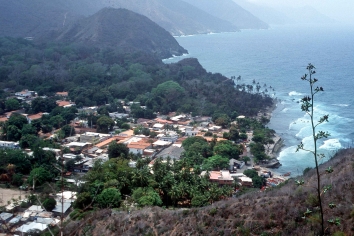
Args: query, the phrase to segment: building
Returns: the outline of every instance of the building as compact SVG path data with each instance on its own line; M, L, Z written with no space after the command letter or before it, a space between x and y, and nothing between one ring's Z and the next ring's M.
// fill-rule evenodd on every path
M196 136L199 132L199 130L195 129L192 127L185 127L185 135L189 137Z
M129 152L130 152L134 154L138 154L143 155L145 149L149 149L147 148L151 147L151 143L150 143L146 141L148 140L142 139L136 142L131 142L126 146L129 148Z
M107 134L91 132L85 132L85 133L80 135L80 142L84 142L97 143L104 141L112 137L112 135L111 134Z
M5 141L0 141L0 148L6 148L13 149L17 149L21 148L19 146L19 142Z
M159 153L155 156L158 158L161 158L165 160L169 157L173 160L179 160L181 158L181 154L184 152L184 148L179 145L172 145L164 149Z
M58 106L66 108L71 107L76 105L76 104L70 101L59 100L57 101L56 102Z
M179 139L179 134L178 136L177 132L173 131L164 131L166 132L157 135L157 138L162 141L170 142L174 143L173 142L177 141L178 137Z
M23 98L28 98L36 96L36 92L34 91L30 91L27 89L25 90L24 90L20 92L17 92L16 91L15 96Z
M31 124L32 121L35 120L41 119L43 115L43 113L36 113L38 114L27 115L26 117L29 124Z
M68 97L68 92L62 91L64 92L57 92L56 95L59 96L64 97Z
M234 179L231 176L228 170L223 170L219 171L210 171L209 174L209 181L215 183L216 183L220 185L231 185L234 183ZM201 174L201 175L205 175L206 173L204 170Z
M249 186L249 187L253 185L252 179L248 177L244 176L240 176L242 177L237 177L240 179L242 187L243 186Z

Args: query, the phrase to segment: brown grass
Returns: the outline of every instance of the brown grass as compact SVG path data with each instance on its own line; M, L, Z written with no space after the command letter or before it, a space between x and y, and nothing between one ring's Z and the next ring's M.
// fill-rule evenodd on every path
M79 222L68 223L66 236L73 232L73 225L78 225L77 235L88 229L91 235L167 235L171 236L186 235L302 235L314 235L319 229L319 218L317 202L310 194L314 194L315 178L314 171L309 171L304 177L305 185L299 187L295 185L294 180L290 179L284 186L264 192L255 192L242 196L237 199L230 199L217 202L211 206L193 209L166 210L158 207L147 208L129 213L123 212L117 212L113 213L109 210L99 211ZM328 162L320 166L322 174L323 184L332 184L332 190L324 195L324 207L327 232L331 234L343 232L347 235L354 235L354 149L349 149L341 151ZM330 225L327 220L338 216L342 220L339 226ZM335 171L329 175L324 173L330 165ZM304 213L307 209L314 212L304 219ZM333 209L328 208L328 204L333 202L338 206Z

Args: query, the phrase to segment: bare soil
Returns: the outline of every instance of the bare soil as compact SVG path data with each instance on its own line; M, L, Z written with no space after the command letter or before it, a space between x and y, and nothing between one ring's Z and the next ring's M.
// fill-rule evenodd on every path
M0 188L0 206L3 206L8 205L8 201L10 201L13 199L18 199L20 195L23 200L27 194L28 196L29 192L17 190L18 189L14 189Z

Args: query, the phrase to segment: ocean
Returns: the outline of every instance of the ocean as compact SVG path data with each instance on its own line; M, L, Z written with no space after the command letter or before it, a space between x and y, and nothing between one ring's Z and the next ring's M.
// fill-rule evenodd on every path
M245 30L233 33L221 33L175 37L182 47L188 50L189 54L164 60L165 63L173 63L187 57L195 57L207 71L222 74L228 77L241 75L241 79L238 83L252 84L253 79L262 86L261 91L267 89L269 94L279 100L268 127L273 129L284 139L284 145L279 154L278 158L282 165L276 172L281 173L291 172L292 176L300 175L306 167L315 167L314 158L307 152L296 152L297 145L302 141L307 147L311 148L311 130L308 116L301 111L299 100L305 95L309 94L309 85L300 79L306 72L306 66L311 62L316 68L315 76L318 80L317 84L326 90L315 97L315 112L317 116L329 114L329 123L318 126L318 130L328 131L331 135L328 139L320 140L318 144L319 150L327 156L321 162L333 156L338 149L353 147L354 135L354 114L353 110L354 100L353 92L354 86L354 28L350 27L334 25L328 26L308 26L290 25L286 26L273 26L268 30Z

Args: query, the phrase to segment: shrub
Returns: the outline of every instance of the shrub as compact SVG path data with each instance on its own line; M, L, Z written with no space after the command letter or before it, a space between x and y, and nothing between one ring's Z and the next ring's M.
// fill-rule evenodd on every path
M46 210L47 211L52 211L55 207L57 202L56 201L54 198L46 198L43 202L42 204L43 206Z

